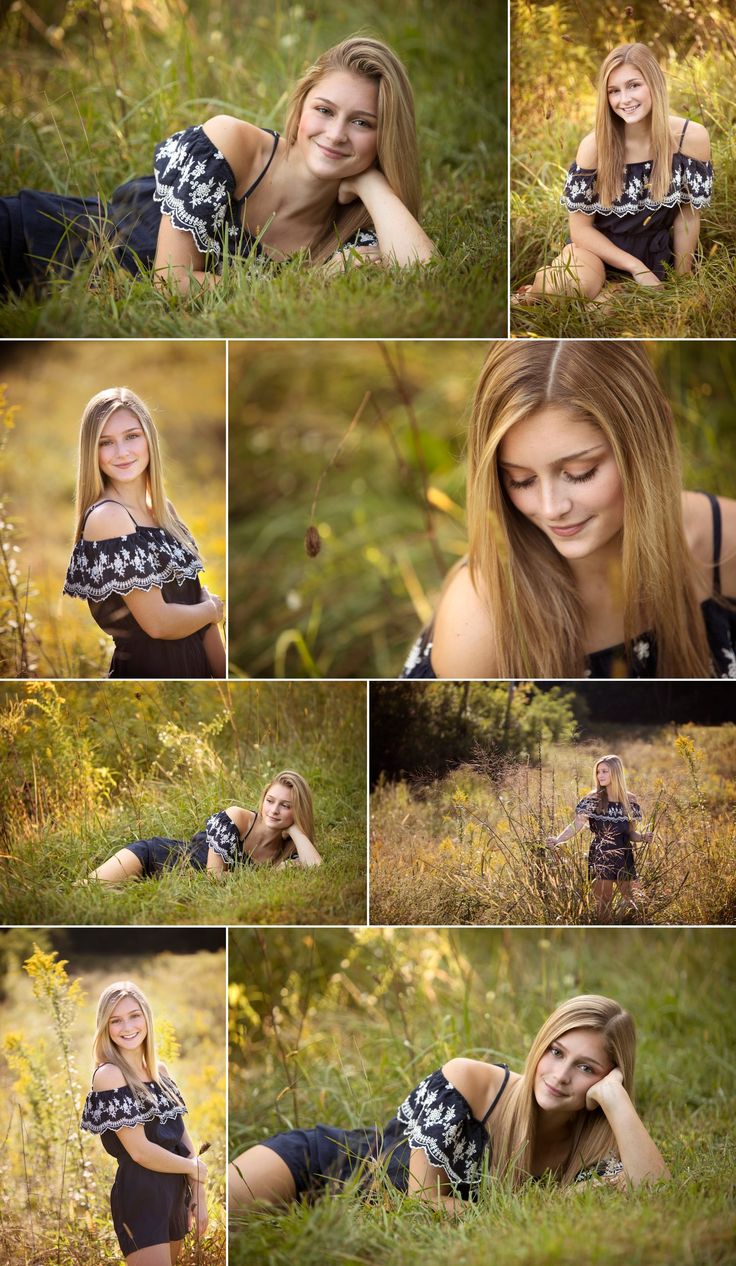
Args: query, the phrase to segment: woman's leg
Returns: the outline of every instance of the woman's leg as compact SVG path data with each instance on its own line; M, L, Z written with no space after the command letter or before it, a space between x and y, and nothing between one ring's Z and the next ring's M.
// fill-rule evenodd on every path
M610 880L595 879L593 882L593 892L596 902L597 915L599 922L610 922L614 882Z
M175 1266L177 1260L184 1242L183 1240L172 1241L169 1246L170 1252L170 1260L171 1266Z
M621 896L624 903L630 910L639 913L641 906L642 891L638 883L632 880L619 880L618 885Z
M257 1202L276 1204L288 1203L296 1198L296 1189L293 1175L284 1160L271 1148L261 1145L255 1145L230 1164L228 1174L230 1209L243 1210Z
M604 262L590 250L568 244L557 258L548 266L539 270L530 288L521 299L528 301L547 296L566 295L595 299L605 283L606 276Z
M134 1251L125 1258L126 1266L171 1266L172 1261L171 1252L172 1245L168 1242Z
M107 883L114 883L140 876L143 870L143 865L137 854L127 848L122 848L112 857L91 873L89 879Z

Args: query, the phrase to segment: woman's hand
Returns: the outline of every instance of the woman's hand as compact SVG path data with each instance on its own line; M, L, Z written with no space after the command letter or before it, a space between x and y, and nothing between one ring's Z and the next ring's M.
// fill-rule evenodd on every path
M546 845L553 848L558 845L558 840L556 836L547 836L545 842Z
M224 617L224 601L216 595L210 593L206 586L202 586L201 590L204 601L209 601L212 605L214 614L211 623L215 624L219 624Z
M197 1184L198 1187L202 1187L206 1183L208 1172L206 1164L198 1157L192 1157L192 1163L191 1178L193 1183Z
M188 1216L188 1222L189 1230L195 1228L197 1237L201 1237L206 1232L208 1224L208 1213L206 1199L203 1186L199 1185L194 1190L192 1202L189 1207ZM201 1195L195 1193L202 1193Z
M663 288L663 284L651 270L647 269L637 260L638 267L633 270L631 274L634 281L641 286L653 288Z
M653 839L653 831L645 831L640 833L640 837L643 843L651 843Z
M360 197L370 217L378 240L378 247L382 261L402 266L428 261L436 251L434 245L402 201L390 186L384 174L373 165L365 171L344 179L338 187L338 203L345 205Z
M623 1073L618 1067L614 1067L607 1075L590 1087L586 1096L586 1107L592 1111L597 1107L605 1108L607 1104L612 1103L623 1090Z

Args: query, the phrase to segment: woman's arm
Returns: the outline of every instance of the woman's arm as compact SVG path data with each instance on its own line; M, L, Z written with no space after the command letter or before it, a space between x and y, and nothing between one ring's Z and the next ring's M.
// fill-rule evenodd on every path
M344 205L358 197L362 201L371 218L378 240L381 262L403 266L419 262L426 263L437 252L434 244L391 188L383 173L374 167L355 176L342 180L338 194L338 201ZM366 255L375 257L376 251L367 250Z
M675 269L678 274L687 274L692 271L693 257L699 240L700 226L700 212L689 203L680 205L673 227L673 250L675 262ZM682 152L687 156L695 159L700 162L707 162L710 158L710 144L707 129L701 124L690 122L687 127L683 141ZM679 119L675 121L676 130L681 127L683 121Z
M546 838L546 842L549 846L554 847L563 843L570 839L580 831L586 824L588 820L587 816L582 814L576 814L572 823L565 828L558 836L550 836Z
M207 1228L208 1222L208 1217L206 1193L206 1188L204 1182L192 1183L190 1187L193 1205L190 1209L190 1229L193 1222L196 1226L196 1232L198 1236L203 1235ZM195 1149L187 1130L185 1129L181 1139L182 1144L186 1147L191 1158L195 1156Z
M641 260L611 243L608 238L593 226L593 217L581 211L570 212L568 218L570 237L573 245L590 251L606 264L629 273L639 284L657 287L661 284L654 274L644 267ZM577 166L588 173L594 172L597 167L597 148L595 133L590 133L581 142L576 155Z
M115 1131L130 1157L143 1167L159 1173L177 1173L185 1175L194 1183L204 1183L207 1176L207 1166L195 1156L180 1156L152 1142L146 1137L143 1124L133 1126L126 1126ZM96 1070L93 1080L93 1087L96 1091L117 1090L125 1088L127 1083L120 1069L113 1064L107 1064Z
M302 830L294 823L284 834L284 840L290 839L296 847L299 864L305 867L315 867L322 864L321 856L313 844Z
M601 1107L613 1132L627 1179L634 1187L644 1183L671 1179L671 1174L661 1154L640 1119L623 1084L623 1075L620 1069L614 1068L608 1075L591 1087L587 1094L586 1105L591 1110L597 1105Z
M206 631L203 638L203 644L209 665L214 678L224 678L227 674L225 650L220 631L216 624L212 624Z
M436 1209L442 1209L456 1216L462 1211L464 1204L462 1199L453 1195L449 1179L444 1169L433 1165L429 1162L423 1149L412 1149L410 1153L410 1162L407 1186L408 1193L416 1196Z
M232 821L242 839L257 816L253 812L236 805L231 805L224 811ZM233 868L226 865L225 859L210 846L207 856L207 872L221 878Z

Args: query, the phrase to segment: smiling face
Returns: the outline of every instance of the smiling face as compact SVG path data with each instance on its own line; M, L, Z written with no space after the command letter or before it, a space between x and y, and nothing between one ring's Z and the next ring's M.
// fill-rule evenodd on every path
M149 449L145 431L133 412L127 408L121 407L112 413L102 428L98 442L99 467L105 479L115 484L128 483L140 477L149 466Z
M598 427L556 407L549 407L512 426L498 446L498 463L503 485L511 503L550 539L559 553L570 561L586 558L610 543L622 529L624 514L623 489L611 446Z
M319 178L340 180L367 170L377 158L378 84L374 79L346 71L333 71L323 76L306 96L299 123L296 142L311 173Z
M109 1035L114 1045L129 1054L142 1046L146 1039L148 1030L144 1013L139 1003L130 995L126 995L115 1007L108 1022Z
M612 1070L613 1064L608 1054L604 1035L597 1029L582 1027L570 1030L551 1043L540 1059L534 1075L534 1097L539 1108L546 1112L576 1112L584 1109L587 1091Z
M262 812L263 820L270 829L284 831L293 825L295 820L293 809L293 794L292 789L281 783L274 783L267 791L263 801Z
M626 123L641 122L651 114L652 106L652 98L650 90L641 72L632 63L623 63L609 73L607 84L607 97L612 112Z
M611 784L611 771L610 766L605 762L601 762L596 769L596 776L599 787L608 788Z

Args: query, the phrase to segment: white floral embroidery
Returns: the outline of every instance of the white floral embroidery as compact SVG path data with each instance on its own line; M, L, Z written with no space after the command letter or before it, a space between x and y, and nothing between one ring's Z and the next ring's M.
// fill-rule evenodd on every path
M157 1082L147 1082L148 1096L145 1104L140 1103L129 1089L106 1091L91 1090L87 1097L81 1120L81 1128L96 1134L101 1134L108 1130L117 1130L146 1123L155 1119L164 1122L181 1116L188 1111L183 1103L179 1103Z
M690 204L698 211L709 204L713 187L713 169L710 162L701 162L677 152L673 157L671 185L662 201L655 201L650 195L648 179L642 179L631 170L641 165L646 178L651 172L651 163L626 165L624 182L624 194L608 207L598 202L595 190L596 171L580 169L575 162L571 165L560 202L571 212L580 211L587 215L614 215L619 218L645 210L655 211L661 207L673 207L679 204Z
M423 1150L429 1162L444 1169L453 1184L477 1184L481 1179L482 1157L488 1138L485 1127L474 1118L467 1103L440 1070L422 1081L398 1108L397 1117L404 1127L410 1147Z
M651 647L649 641L644 637L643 637L633 643L632 649L634 654L640 662L644 662L650 657Z
M207 821L205 826L206 840L207 846L223 859L228 867L234 867L238 861L240 841L240 834L235 824L225 811L219 811L211 816Z
M188 579L193 579L203 568L196 556L162 528L138 528L135 533L101 542L79 540L74 548L68 569L63 593L100 603L113 594L122 595L137 589L149 590L175 580L180 586Z

